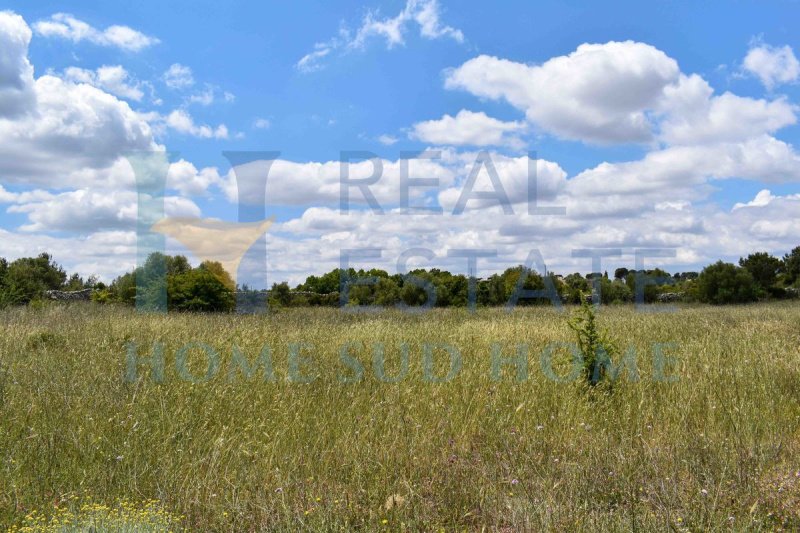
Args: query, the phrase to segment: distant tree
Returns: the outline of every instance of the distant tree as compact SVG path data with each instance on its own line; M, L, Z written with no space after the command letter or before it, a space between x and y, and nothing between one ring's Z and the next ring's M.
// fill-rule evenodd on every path
M509 297L506 292L506 288L503 278L497 274L493 274L487 280L482 280L478 285L478 303L487 306L497 306L507 304Z
M68 291L79 291L85 289L86 285L83 279L76 273L69 277L68 281L63 285L63 290Z
M276 306L285 307L291 305L292 301L292 297L291 290L287 282L273 284L269 294L269 304L272 306Z
M319 277L312 275L307 278L305 282L297 287L297 290L311 292L319 294L327 294L337 292L340 290L340 269L335 269Z
M166 271L168 276L173 275L178 275L187 273L192 270L192 268L187 258L181 255L175 256L164 255L163 257L166 264ZM220 270L224 271L219 263L216 263Z
M400 288L394 278L380 278L375 290L374 304L380 306L392 306L400 301Z
M67 275L62 268L53 262L50 255L44 253L35 258L22 258L14 261L5 268L4 281L7 303L14 304L25 304L35 299L42 298L44 291L61 289L67 279Z
M745 258L740 258L739 265L747 270L761 289L766 290L773 286L777 281L777 275L782 266L781 260L765 252L757 252L749 255Z
M228 312L233 310L236 304L234 292L210 270L199 267L185 272L168 277L168 296L169 308L179 311L206 312Z
M628 274L630 270L624 267L621 267L614 270L614 278L618 280L624 280Z
M130 305L135 304L136 290L136 272L130 272L120 276L113 281L109 287L109 291L112 300Z
M227 272L219 262L211 261L205 261L198 267L210 272L216 276L218 280L230 290L235 292L236 287L231 275Z
M612 281L604 277L601 281L601 304L615 304L629 302L633 300L633 294L631 290L625 282L620 280Z
M587 293L591 290L589 281L578 273L574 273L564 277L564 281L567 303L580 304L583 302L583 294Z
M723 261L719 261L703 269L698 279L697 295L701 302L716 304L725 304L750 302L757 299L757 286L752 276L748 270Z
M430 276L423 270L414 270L408 274L414 278L407 277L400 289L400 298L403 304L410 306L417 306L435 304L436 302L429 301L429 295L427 290L425 284L431 282ZM434 289L432 297L436 300L436 293Z
M783 259L783 265L782 269L785 276L785 280L787 284L792 284L800 278L800 246L794 248L791 252L785 255Z

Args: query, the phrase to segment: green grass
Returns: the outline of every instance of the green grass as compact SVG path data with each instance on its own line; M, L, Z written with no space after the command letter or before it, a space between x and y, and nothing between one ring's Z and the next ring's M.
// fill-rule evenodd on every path
M624 349L636 347L640 381L628 382L625 372L610 392L546 379L540 367L540 353L550 341L574 341L565 315L546 308L503 310L437 310L417 316L391 312L354 314L328 309L291 309L262 316L140 315L131 310L87 305L0 311L0 526L21 525L32 510L50 517L64 507L77 514L88 500L113 507L116 502L154 500L191 531L330 530L489 531L767 530L800 528L800 306L788 303L737 307L686 307L675 313L636 313L632 307L602 308L598 321ZM220 351L220 373L206 384L182 382L175 367L175 350L195 340ZM423 379L423 344L448 343L460 349L464 367L450 383L430 383ZM271 347L276 382L227 378L233 344L253 362L265 343ZM140 366L136 383L125 383L126 345L133 340L144 357L156 341L165 344L166 381L154 384L147 366ZM529 344L529 380L517 383L512 366L505 366L501 382L492 380L491 351L495 341L510 358L518 342ZM401 342L410 346L409 376L395 384L380 382L372 373L372 343L386 343L386 375L397 374ZM665 368L678 382L653 381L652 343L670 343L678 364ZM320 375L308 384L287 381L289 344L307 343L302 353L314 366L301 365L301 373ZM354 376L340 360L339 349L348 342L364 343L349 352L365 366L361 382L342 384L338 375ZM203 376L206 361L196 349L189 354L189 370ZM555 366L560 376L569 373L569 353L560 349ZM435 375L447 374L446 353L436 350Z

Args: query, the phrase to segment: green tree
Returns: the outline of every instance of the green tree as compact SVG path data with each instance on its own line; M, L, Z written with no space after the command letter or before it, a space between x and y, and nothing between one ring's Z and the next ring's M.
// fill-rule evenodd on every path
M777 275L782 266L781 260L765 252L757 252L749 255L745 258L740 258L739 265L747 270L761 289L766 290L773 286L777 281Z
M785 255L783 259L783 270L785 277L786 284L792 284L800 278L800 246L794 248L791 252Z
M757 297L757 286L752 276L748 270L722 261L707 266L701 273L697 282L697 290L699 301L715 304L721 304L742 303L755 301Z
M287 282L283 282L281 283L273 283L269 296L269 303L271 306L284 307L291 305L292 301L292 297L291 290Z
M86 285L82 277L76 273L69 277L68 281L63 285L63 290L68 291L79 291L85 289Z
M394 305L400 301L400 289L396 281L391 278L381 278L378 283L375 289L375 296L374 301L376 305L386 307Z
M14 304L25 304L42 297L45 291L61 289L67 278L65 271L53 261L50 255L44 253L35 258L20 258L9 264L5 270L4 279L5 291L7 303Z
M194 269L174 275L168 277L168 296L169 308L178 311L207 312L229 312L235 308L235 301L234 292L219 279L215 273L202 267Z
M231 276L223 267L220 262L210 261L204 261L199 268L207 270L216 276L218 280L230 290L235 292L236 286Z
M135 304L136 290L136 272L130 272L120 276L113 281L109 287L109 291L112 300L130 305Z

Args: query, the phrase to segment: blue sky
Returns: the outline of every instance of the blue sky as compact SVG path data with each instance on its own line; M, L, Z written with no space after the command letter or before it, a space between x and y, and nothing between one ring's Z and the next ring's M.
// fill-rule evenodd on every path
M385 266L392 271L399 251L414 246L431 247L443 266L463 271L447 257L447 249L469 247L498 248L498 259L485 265L485 273L521 262L530 248L539 247L553 269L588 271L586 261L572 258L571 248L621 247L624 256L609 263L631 263L635 248L670 247L677 257L662 264L680 271L759 249L781 254L798 244L798 113L797 32L790 26L800 15L798 2L755 3L621 2L616 3L395 1L362 1L263 3L251 2L6 2L5 38L35 69L30 79L14 65L2 66L17 86L30 85L39 103L25 112L45 122L58 116L60 131L43 131L18 153L0 152L0 226L5 242L0 254L11 258L49 248L68 267L110 278L135 261L132 188L114 162L127 150L152 146L178 152L189 170L170 194L173 215L236 220L236 204L224 150L279 150L288 165L270 177L267 202L278 223L267 236L271 278L295 280L336 266L340 247L387 246ZM489 150L514 173L514 161L531 151L548 164L542 179L553 181L542 197L568 206L565 220L499 218L492 207L477 206L462 217L415 219L392 213L377 219L363 205L348 217L337 212L338 197L325 194L341 150L369 150L393 164L403 150L441 149L443 160L419 175L438 174L442 186L422 198L446 207L466 177L477 149ZM24 130L21 113L7 111L0 136ZM143 128L137 139L103 130L116 119L120 128ZM389 171L382 201L390 208L398 203ZM74 142L73 160L65 164L61 148ZM47 101L48 89L63 94L63 105ZM31 167L19 171L13 157L29 158ZM108 123L94 128L91 116L109 116ZM91 136L109 140L102 154ZM58 88L45 87L44 75L57 79ZM500 175L510 189L519 177ZM80 85L91 86L98 94L81 94ZM126 106L132 115L120 118L119 106ZM179 243L169 241L170 250L183 251ZM77 128L79 140L66 138Z

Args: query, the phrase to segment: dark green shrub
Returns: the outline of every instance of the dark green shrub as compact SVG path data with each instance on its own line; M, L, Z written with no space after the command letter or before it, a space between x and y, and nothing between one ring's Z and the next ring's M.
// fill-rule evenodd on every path
M755 301L758 293L756 283L748 270L722 261L718 262L705 268L701 273L697 282L697 294L702 303L722 304L745 303Z

